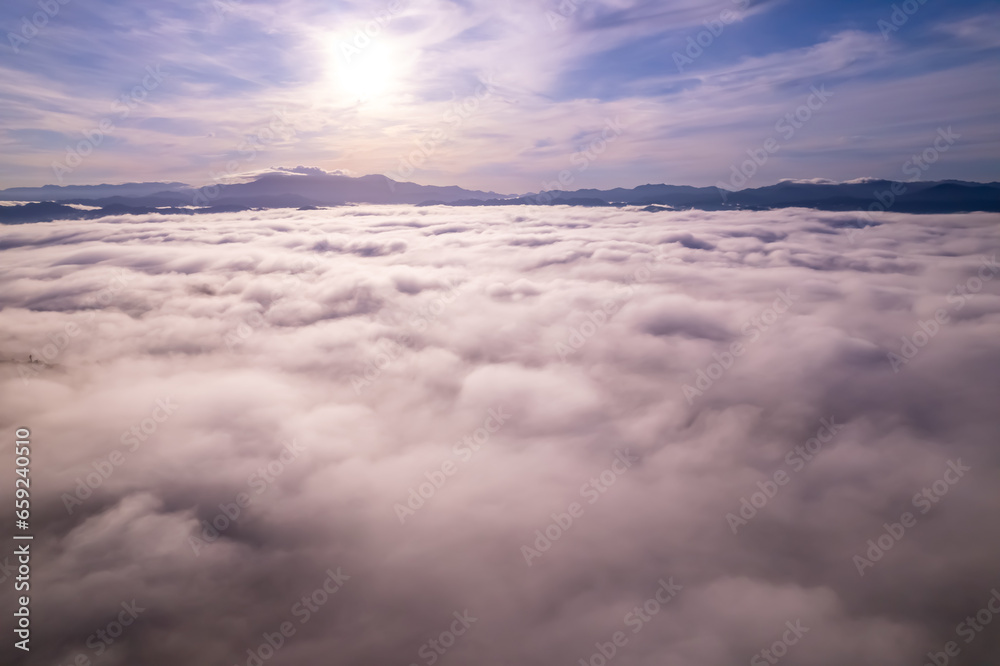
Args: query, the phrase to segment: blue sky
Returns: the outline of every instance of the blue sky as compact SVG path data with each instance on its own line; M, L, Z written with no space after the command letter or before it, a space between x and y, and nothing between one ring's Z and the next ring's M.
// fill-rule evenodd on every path
M785 178L845 180L868 176L907 179L902 165L932 145L940 127L960 136L924 173L925 179L999 180L1000 172L1000 7L994 2L926 0L894 3L866 2L581 0L337 2L302 0L217 0L146 3L99 0L9 0L0 10L0 187L161 180L206 184L279 165L308 165L355 174L382 173L400 180L517 192L535 191L560 182L567 188L630 186L651 182L699 185L724 183L754 154L761 156L745 186L763 186ZM791 135L782 118L800 113ZM811 96L814 89L827 91L822 102ZM778 150L761 152L770 138Z

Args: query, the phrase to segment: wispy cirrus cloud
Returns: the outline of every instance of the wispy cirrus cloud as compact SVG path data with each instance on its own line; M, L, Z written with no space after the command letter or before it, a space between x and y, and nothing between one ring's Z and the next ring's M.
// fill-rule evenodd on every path
M610 152L577 176L580 187L632 185L655 180L703 185L717 181L734 157L753 145L789 104L815 84L834 85L840 110L816 124L759 176L762 184L808 171L807 176L846 179L863 175L892 176L904 148L921 146L925 130L944 116L965 128L970 142L950 155L940 177L992 180L986 153L998 139L988 119L997 113L996 76L995 44L981 30L996 20L996 10L977 2L950 3L947 14L927 5L887 40L876 23L889 7L829 6L814 16L793 3L600 2L558 3L459 3L437 0L392 3L232 2L160 6L146 13L112 3L69 3L21 53L5 52L1 60L0 107L6 120L0 140L6 148L2 176L8 185L49 183L52 163L141 79L145 66L161 66L170 76L72 177L81 182L168 178L204 185L211 170L221 171L242 140L278 108L295 118L298 139L264 150L260 164L299 163L363 173L390 173L427 133L440 126L448 108L491 80L497 95L453 132L414 178L423 182L509 191L536 191L541 180L561 171L579 147L579 136L616 117L629 118L633 130ZM672 56L728 10L741 17L712 39L694 65L679 73ZM29 5L4 7L0 23L13 31ZM546 16L553 11L565 20L554 27ZM967 101L960 110L946 102L958 96ZM364 45L348 60L344 46Z

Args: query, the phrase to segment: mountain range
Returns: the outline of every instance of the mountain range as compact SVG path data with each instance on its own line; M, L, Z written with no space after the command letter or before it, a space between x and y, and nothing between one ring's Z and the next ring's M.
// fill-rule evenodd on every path
M693 208L705 210L740 209L763 210L774 208L800 207L840 211L890 211L913 213L943 213L981 211L1000 212L1000 183L977 183L951 180L906 182L872 179L864 179L843 183L807 181L783 181L773 185L734 191L719 188L648 184L632 188L561 190L508 195L449 186L429 186L396 181L380 174L355 177L300 167L262 173L245 182L215 185L198 188L179 182L160 182L107 185L22 187L0 190L0 201L26 203L0 206L0 223L15 223L100 217L111 214L191 214L266 208L302 208L356 204L399 204L470 206L529 205L640 206L650 211Z

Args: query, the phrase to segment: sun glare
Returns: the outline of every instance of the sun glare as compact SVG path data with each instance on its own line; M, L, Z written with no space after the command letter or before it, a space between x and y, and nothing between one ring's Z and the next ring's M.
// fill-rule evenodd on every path
M345 50L340 43L334 45L332 56L332 74L334 89L340 101L351 103L360 102L370 102L387 98L397 91L400 78L400 58L392 47L383 40L369 44L363 49L355 49Z

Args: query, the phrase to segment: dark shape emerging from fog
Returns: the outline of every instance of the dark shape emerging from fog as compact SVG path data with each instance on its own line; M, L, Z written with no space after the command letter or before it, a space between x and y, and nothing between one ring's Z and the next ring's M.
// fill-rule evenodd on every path
M934 213L1000 211L1000 183L979 184L958 181L905 183L870 179L841 184L784 181L776 185L733 192L715 187L644 185L632 189L549 191L512 196L453 187L440 187L398 182L380 174L355 178L306 167L265 172L248 182L195 188L177 183L137 183L117 185L17 188L0 191L0 200L50 202L47 206L10 206L0 209L0 222L12 223L101 217L112 214L146 214L158 208L162 214L184 214L235 211L256 208L276 208L343 205L347 203L481 206L539 205L610 206L634 205L709 210L743 209L760 210L795 207L862 212L860 227L872 222L871 213L885 212ZM66 205L75 203L98 209L72 210ZM61 201L62 207L50 205Z
M286 666L399 664L717 666L779 662L788 666L911 666L956 649L966 664L999 663L1000 536L997 532L1000 412L1000 220L996 214L918 215L883 213L877 226L851 229L858 214L810 210L645 212L634 208L363 206L187 215L137 214L0 227L0 417L7 433L30 427L32 443L32 651L27 656L3 641L1 663ZM0 612L10 619L12 596L6 594Z

